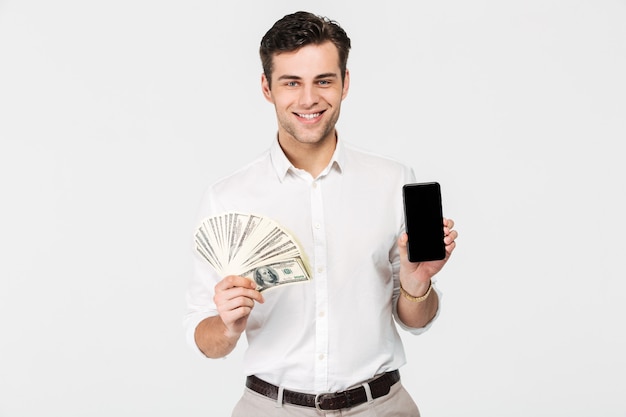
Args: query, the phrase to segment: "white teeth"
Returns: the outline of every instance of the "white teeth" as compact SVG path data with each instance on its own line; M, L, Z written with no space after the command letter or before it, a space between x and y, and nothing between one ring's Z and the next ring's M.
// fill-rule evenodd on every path
M298 116L303 118L308 119L310 120L315 118L319 116L320 116L321 113L316 113L312 114L298 114Z

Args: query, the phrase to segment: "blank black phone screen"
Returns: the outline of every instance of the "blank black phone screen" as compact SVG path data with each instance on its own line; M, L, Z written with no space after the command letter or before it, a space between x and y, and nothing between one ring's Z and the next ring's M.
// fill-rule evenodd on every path
M416 262L445 259L445 247L443 229L443 220L440 183L435 182L419 183L407 184L403 186L403 196L406 231L408 235L408 253L409 261Z

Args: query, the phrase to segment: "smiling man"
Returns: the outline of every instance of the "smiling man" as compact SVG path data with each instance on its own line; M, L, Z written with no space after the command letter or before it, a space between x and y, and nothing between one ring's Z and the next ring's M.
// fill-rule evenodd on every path
M335 126L340 114L341 103L348 93L349 83L349 74L347 70L341 70L337 48L330 40L319 44L310 44L293 51L278 53L273 58L271 72L263 74L262 79L263 92L267 100L275 105L278 124L278 140L287 157L295 166L308 171L315 177L325 167L334 152L336 144Z
M412 169L398 162L360 150L338 138L336 127L343 99L347 96L351 79L347 66L350 39L337 23L304 11L282 17L262 38L260 52L263 69L261 81L263 95L275 108L279 133L266 154L209 187L201 205L199 218L231 211L256 213L273 219L296 235L311 266L312 281L274 289L261 296L252 280L239 276L218 276L199 255L195 260L195 271L188 291L188 313L185 320L189 344L199 353L212 359L226 356L233 350L244 332L249 343L245 355L246 388L232 415L236 417L293 416L419 416L418 407L401 385L399 369L407 361L397 327L416 335L428 330L439 312L439 295L431 279L444 266L455 247L456 232L450 219L443 220L446 259L419 263L408 262L401 193L402 185L416 181Z

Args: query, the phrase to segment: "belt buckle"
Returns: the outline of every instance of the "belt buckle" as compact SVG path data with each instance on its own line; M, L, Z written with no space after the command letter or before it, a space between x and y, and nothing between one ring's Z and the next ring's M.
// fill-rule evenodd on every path
M317 410L318 411L329 411L322 408L322 402L320 399L320 397L324 397L329 394L326 392L321 392L323 393L315 394L315 407Z
M320 396L322 396L327 395L324 393L319 393L315 395L314 403L315 407L318 411L326 411L322 409L320 405L321 405L321 401L319 400Z
M319 393L315 395L314 403L315 407L319 411L328 411L336 408L332 408L326 409L321 408L321 404L323 400L320 400L321 397L331 396L336 397L345 397L345 406L341 407L335 409L348 408L349 408L353 405L348 391L340 391L342 392L330 393Z

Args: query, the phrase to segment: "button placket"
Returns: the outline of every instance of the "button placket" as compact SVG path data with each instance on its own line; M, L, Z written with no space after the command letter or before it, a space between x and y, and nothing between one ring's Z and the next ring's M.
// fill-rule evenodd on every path
M328 295L326 269L327 254L327 249L326 236L324 228L324 219L322 191L320 180L316 180L311 185L311 208L312 230L314 246L314 260L315 264L313 267L314 275L313 279L315 284L316 294L316 320L315 329L316 333L315 352L315 386L318 391L324 390L327 385L328 367Z

